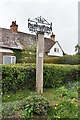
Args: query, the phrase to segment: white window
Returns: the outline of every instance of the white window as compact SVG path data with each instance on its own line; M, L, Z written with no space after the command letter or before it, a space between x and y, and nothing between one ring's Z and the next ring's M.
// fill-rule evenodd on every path
M3 64L15 64L16 62L16 57L14 56L10 56L4 55L3 58Z
M59 53L59 48L54 48L54 52L55 52Z

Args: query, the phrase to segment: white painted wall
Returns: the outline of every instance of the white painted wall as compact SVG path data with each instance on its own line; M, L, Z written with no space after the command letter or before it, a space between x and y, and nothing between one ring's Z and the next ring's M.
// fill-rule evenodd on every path
M5 52L14 53L12 50L3 48L0 48L0 52Z
M60 47L57 42L56 42L52 48L51 48L49 53L47 54L50 56L63 56L63 53ZM55 52L54 49L54 48L58 48L59 50L59 52Z

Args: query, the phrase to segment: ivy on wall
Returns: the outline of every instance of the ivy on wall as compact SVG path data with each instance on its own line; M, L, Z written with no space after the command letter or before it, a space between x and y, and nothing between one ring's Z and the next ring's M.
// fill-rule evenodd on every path
M13 51L15 56L16 56L16 62L19 63L20 63L22 58L23 58L23 50L18 49L14 49Z

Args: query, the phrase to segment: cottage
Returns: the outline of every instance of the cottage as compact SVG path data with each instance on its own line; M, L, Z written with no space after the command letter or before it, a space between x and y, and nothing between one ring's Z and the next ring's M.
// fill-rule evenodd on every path
M5 64L14 63L12 64L16 63L16 57L14 56L14 52L12 50L5 48L1 47L3 48L0 48L0 65L1 63Z
M16 56L14 56L14 52L13 52L15 49L18 50L24 49L25 43L28 46L34 46L32 45L36 44L36 36L34 35L22 32L19 32L18 29L18 24L17 26L16 21L12 21L12 23L10 27L10 29L0 28L0 64L9 64L13 63L12 64L16 63ZM44 50L45 54L47 54L49 56L63 56L64 54L64 53L61 47L58 42L59 41L55 41L55 36L52 32L51 38L44 38Z
M51 39L47 41L51 43L49 45L46 40L45 45L46 43L45 50L45 54L46 52L48 56L63 56L65 54L60 45L58 41L55 41L55 36L52 32Z

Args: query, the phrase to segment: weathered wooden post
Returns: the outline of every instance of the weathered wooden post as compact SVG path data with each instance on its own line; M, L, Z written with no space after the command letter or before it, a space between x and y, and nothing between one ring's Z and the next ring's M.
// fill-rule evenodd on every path
M43 64L44 50L44 34L45 33L41 32L36 33L38 34L37 46L37 50L36 53L37 51L36 58L36 85L37 93L41 93L39 92L43 93Z
M37 38L37 42L36 57L36 87L37 93L43 93L43 65L44 51L44 33L48 33L49 34L52 30L52 23L49 24L45 19L40 16L41 17L38 17L32 20L28 19L28 27L30 31L35 32L36 32Z

